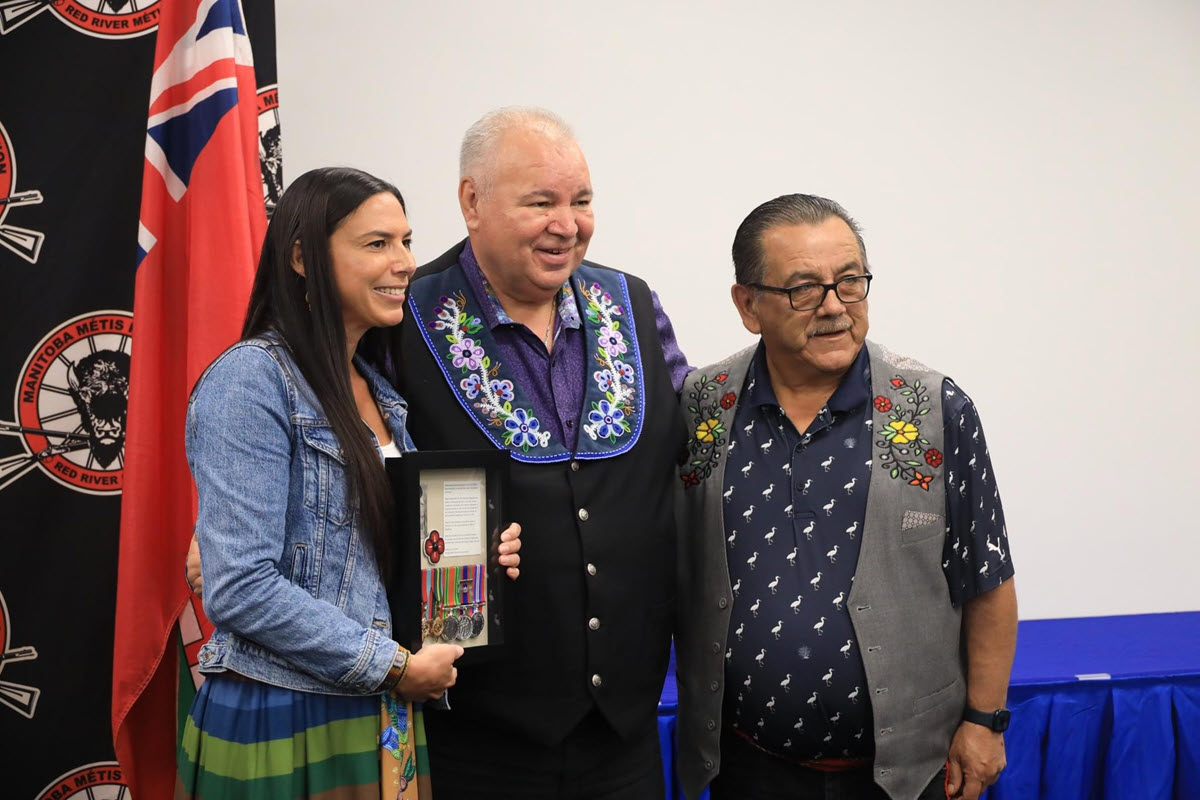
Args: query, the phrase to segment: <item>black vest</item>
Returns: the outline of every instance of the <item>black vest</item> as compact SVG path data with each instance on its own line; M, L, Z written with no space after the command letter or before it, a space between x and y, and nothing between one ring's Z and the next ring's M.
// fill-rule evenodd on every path
M687 436L657 335L650 290L642 280L626 275L633 320L637 330L644 386L641 433L632 448L611 457L540 463L512 462L508 517L522 525L521 577L509 587L505 624L508 655L501 661L463 667L451 695L452 714L467 727L473 718L497 728L512 727L547 746L560 742L595 705L621 735L631 734L655 714L667 666L674 611L676 534L672 497L673 469ZM409 432L420 450L485 449L495 447L463 409L418 328L411 312L400 326L400 391L410 407ZM417 272L413 282L455 266L463 247L463 242Z

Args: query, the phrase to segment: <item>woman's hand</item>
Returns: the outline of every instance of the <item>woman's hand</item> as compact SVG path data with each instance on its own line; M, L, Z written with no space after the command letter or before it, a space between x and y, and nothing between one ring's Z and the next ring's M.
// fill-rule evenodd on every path
M410 654L407 672L394 690L405 699L419 702L442 697L446 689L455 684L457 676L457 668L452 665L464 652L464 648L455 644L426 644L418 652Z
M521 545L520 537L522 529L518 523L511 523L501 534L498 549L498 559L500 564L506 568L506 573L509 578L514 580L518 578L520 573L519 569L520 559L519 552Z

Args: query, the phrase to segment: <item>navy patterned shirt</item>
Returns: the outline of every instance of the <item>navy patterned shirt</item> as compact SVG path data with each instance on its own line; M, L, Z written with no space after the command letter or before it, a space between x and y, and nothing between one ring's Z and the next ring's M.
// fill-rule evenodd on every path
M725 522L728 561L735 598L726 657L725 720L769 752L794 759L867 758L873 756L872 717L864 670L846 603L854 579L873 463L871 373L865 346L808 429L801 434L786 417L771 386L761 343L748 372L731 433L726 471ZM942 385L947 522L943 567L951 600L958 606L1013 576L1000 499L974 403L948 378Z

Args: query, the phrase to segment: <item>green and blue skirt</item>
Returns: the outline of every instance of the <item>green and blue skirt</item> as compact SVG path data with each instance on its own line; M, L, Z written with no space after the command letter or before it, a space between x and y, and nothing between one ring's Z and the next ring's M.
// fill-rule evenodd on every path
M233 677L213 675L199 688L186 723L178 758L179 779L175 800L378 800L382 797L381 768L387 772L392 753L380 749L381 721L386 722L379 696L348 697L300 692Z

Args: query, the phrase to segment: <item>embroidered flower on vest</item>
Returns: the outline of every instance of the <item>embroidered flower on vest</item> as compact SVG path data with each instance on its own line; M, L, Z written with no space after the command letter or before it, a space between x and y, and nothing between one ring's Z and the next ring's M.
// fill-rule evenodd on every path
M627 418L635 412L632 403L634 392L633 385L635 376L633 368L617 357L628 353L628 345L617 318L625 313L620 305L613 304L612 295L595 282L588 286L581 279L577 284L587 302L586 315L589 321L600 328L596 332L598 342L594 357L600 368L592 374L596 384L605 395L604 399L594 401L583 429L593 440L603 439L614 442L632 429Z
M589 412L589 422L596 432L596 437L612 440L628 430L628 424L624 419L624 412L613 405L607 400L600 400L595 406L594 410Z
M449 386L464 411L495 446L510 450L517 460L538 463L576 458L601 458L626 452L634 446L643 424L638 400L643 391L640 343L625 277L584 264L559 291L558 312L562 326L581 330L586 365L584 395L577 428L566 422L566 427L578 435L564 442L551 425L537 418L538 408L531 394L498 359L504 353L475 304L478 300L462 286L467 282L461 264L414 281L408 301L426 342ZM512 322L497 301L494 308L498 320Z
M876 446L884 451L879 457L880 466L890 470L889 477L906 481L910 485L928 492L936 470L942 463L943 455L936 449L930 447L930 442L921 435L920 427L925 416L930 412L928 388L918 379L910 386L904 378L897 376L889 381L895 400L879 394L874 400L874 408L881 414L887 414L886 422L878 428ZM923 456L925 464L917 459Z
M690 458L679 473L685 488L696 486L711 475L727 442L725 426L721 416L736 404L737 393L724 391L723 383L729 378L727 372L722 372L711 378L703 374L687 388L688 410L691 415L692 435L688 443Z
M438 299L439 307L429 327L443 332L450 346L447 358L453 366L460 369L465 376L458 384L468 400L478 400L473 405L488 415L490 425L503 428L504 445L520 448L527 453L530 448L547 446L551 433L540 430L540 423L529 409L513 408L513 384L509 379L498 379L500 362L493 363L482 347L470 336L482 330L482 320L466 313L466 297L461 291L451 296L443 296Z
M526 449L532 446L538 446L540 440L544 446L544 441L541 437L548 439L548 434L538 432L540 424L537 418L528 413L525 409L517 408L508 416L504 420L506 443Z

